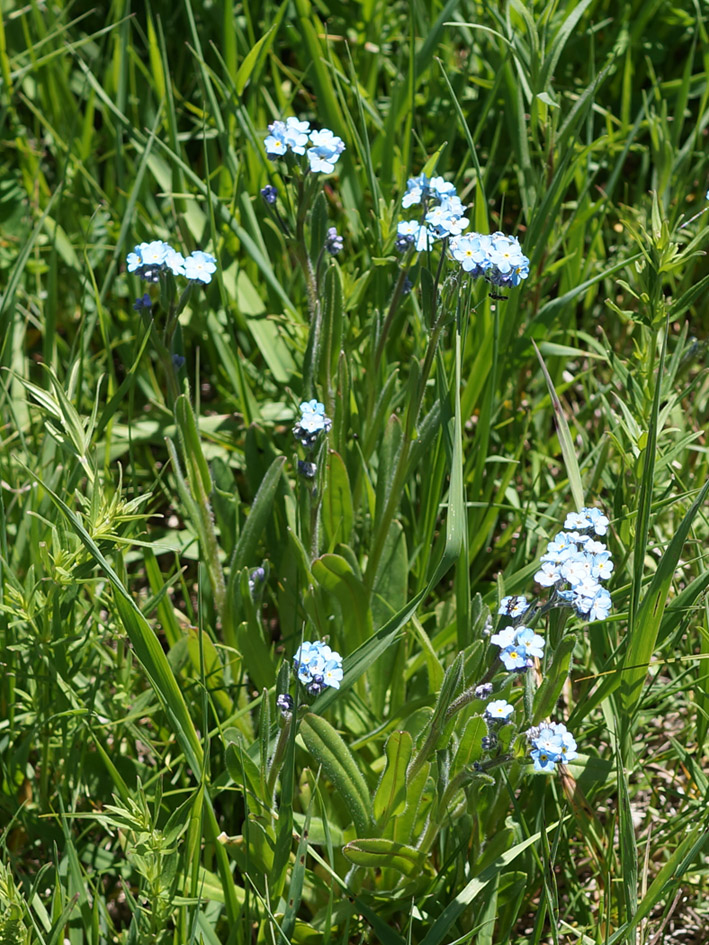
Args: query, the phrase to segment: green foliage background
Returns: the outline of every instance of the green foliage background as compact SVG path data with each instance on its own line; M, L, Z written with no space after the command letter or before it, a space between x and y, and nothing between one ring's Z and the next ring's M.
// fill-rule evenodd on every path
M707 480L707 241L706 207L709 45L700 2L345 2L92 4L3 0L0 41L0 691L0 942L41 943L408 943L635 942L684 941L706 913L707 710L709 706L705 484ZM484 728L481 703L455 703L494 663L482 630L502 594L530 592L539 556L580 496L608 512L615 565L612 617L591 625L552 618L536 712L566 720L582 754L559 778L531 777L519 757L488 783L467 778ZM405 300L394 295L401 260L392 250L406 180L426 166L456 183L476 230L515 233L531 261L530 278L505 301L441 288L442 310L434 303L435 260L419 259ZM323 280L324 339L314 347L300 248L290 245L258 196L266 182L290 191L261 146L269 122L291 113L336 131L348 147L305 220L306 242L336 224L346 246ZM171 342L186 364L176 373L155 326L132 306L140 285L125 272L125 254L151 238L214 252L220 265L211 285L192 294ZM327 638L345 658L345 685L320 697L295 734L274 709L301 638ZM319 453L318 501L298 476L292 428L298 402L313 393L335 422ZM249 593L248 575L261 564L269 571L261 597Z

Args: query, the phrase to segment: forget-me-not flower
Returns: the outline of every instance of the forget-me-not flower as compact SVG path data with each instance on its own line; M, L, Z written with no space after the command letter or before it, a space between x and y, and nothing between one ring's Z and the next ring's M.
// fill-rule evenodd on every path
M537 771L553 773L556 769L556 764L572 760L578 756L576 740L563 723L548 722L527 731L527 736L533 748L530 753L534 764L534 770Z
M514 710L513 706L504 700L495 700L487 705L485 711L485 716L492 720L498 720L507 721Z
M325 408L323 404L314 399L307 402L301 402L300 407L301 416L292 431L301 444L307 448L312 447L317 439L320 432L328 432L332 426L332 420L325 413Z
M189 280L202 282L204 284L208 284L211 280L212 275L216 270L216 258L210 254L202 251L194 251L184 261L184 274Z
M293 658L295 671L299 680L311 695L317 695L326 687L338 689L343 678L342 661L340 654L333 650L326 644L319 641L305 642L298 648Z
M573 606L578 614L590 620L606 619L611 607L610 593L600 584L610 578L614 569L611 553L605 544L596 537L605 535L609 526L609 520L599 508L584 508L577 512L568 513L563 525L571 531L560 532L548 543L546 553L541 556L541 566L535 575L535 581L543 587L553 587L555 596L552 600Z

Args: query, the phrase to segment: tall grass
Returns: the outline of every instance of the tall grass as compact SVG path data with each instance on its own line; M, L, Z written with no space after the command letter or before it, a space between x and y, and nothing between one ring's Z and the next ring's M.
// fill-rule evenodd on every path
M680 941L706 915L707 738L709 702L706 541L707 289L707 32L701 5L510 2L225 3L95 7L6 2L0 32L0 397L4 448L0 452L0 943L156 943L515 943ZM557 608L534 628L546 638L545 657L523 676L505 674L487 636L503 595L533 593L540 556L569 513L584 503L606 511L614 566L610 617L592 623ZM522 285L491 293L482 279L465 286L439 252L400 255L393 248L407 180L424 170L455 183L475 231L515 233L531 263ZM194 286L178 319L168 320L169 297L126 272L125 256L138 243L156 239L213 253L219 266L209 286ZM262 144L269 123L291 114L332 129L347 145L336 169L307 194L285 163L268 161ZM293 656L302 641L321 639L345 657L342 686L310 698L293 678ZM580 755L551 775L532 773L523 731L551 717L574 731ZM472 690L489 679L515 706L515 724L500 728L497 755L482 752L484 702ZM301 400L320 399L333 423L311 455L292 436ZM330 225L345 239L339 255L319 254ZM258 193L267 183L278 187L280 222ZM137 312L132 302L148 288L157 304ZM275 698L289 691L300 704L280 711ZM298 459L317 463L313 480L298 473Z

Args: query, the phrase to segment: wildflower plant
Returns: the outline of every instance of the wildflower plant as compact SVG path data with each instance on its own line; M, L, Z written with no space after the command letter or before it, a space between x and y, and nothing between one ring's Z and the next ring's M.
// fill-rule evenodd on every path
M155 240L136 245L126 258L126 271L151 284L160 284L161 288L159 300L165 313L162 331L158 333L155 321L151 323L154 344L162 364L172 404L179 397L179 387L175 378L175 358L184 360L181 354L172 350L179 317L189 301L194 285L209 285L217 268L217 259L211 254L198 249L185 256L165 241ZM149 293L144 293L133 305L134 310L147 316L153 309L153 299ZM175 278L187 279L187 285L177 298Z
M376 6L371 19L356 5L297 2L291 7L175 4L169 17L105 23L118 52L107 70L104 42L61 4L16 6L0 27L2 278L0 305L4 447L0 455L0 724L3 749L0 941L272 942L405 945L561 941L570 928L583 941L673 937L701 905L707 820L701 774L709 736L705 635L706 355L706 102L700 13L654 8L652 58L599 3L476 5L474 29L432 4Z

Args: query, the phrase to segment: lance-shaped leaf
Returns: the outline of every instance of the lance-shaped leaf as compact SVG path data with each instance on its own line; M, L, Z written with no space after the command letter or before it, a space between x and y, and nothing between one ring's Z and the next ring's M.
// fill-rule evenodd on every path
M568 676L573 650L576 640L575 636L571 635L562 639L555 651L553 660L535 696L534 705L533 724L537 725L544 719L549 717L557 703L561 691Z
M405 809L406 803L406 773L413 749L413 739L408 731L394 731L386 742L385 750L387 761L386 767L376 791L374 799L374 816L380 826L384 825L391 816L401 813Z
M381 869L390 868L407 876L418 876L427 870L432 871L428 865L425 852L402 843L382 838L363 838L346 844L343 848L344 855L352 862L359 866L376 868Z
M695 501L685 516L662 557L648 589L639 606L625 658L620 686L625 718L629 719L634 713L640 698L649 663L651 659L662 620L665 604L676 568L691 526L709 491L709 482L706 482Z
M346 743L328 721L312 713L307 713L301 723L300 733L309 751L346 802L350 812L358 834L366 833L370 824L371 796L366 783Z

